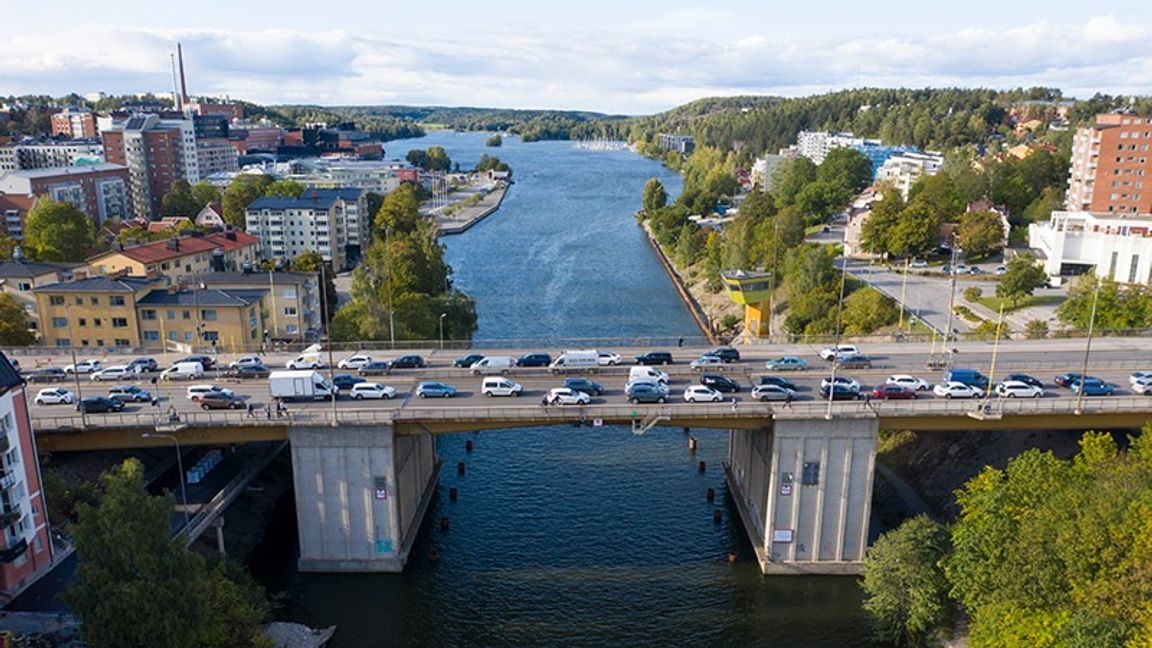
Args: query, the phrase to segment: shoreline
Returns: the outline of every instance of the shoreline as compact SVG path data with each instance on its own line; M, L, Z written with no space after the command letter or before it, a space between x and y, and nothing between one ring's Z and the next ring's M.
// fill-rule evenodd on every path
M440 235L450 235L463 233L492 214L499 210L510 185L504 185L490 193L475 205L462 209L460 217L445 217L441 215L433 215ZM494 204L491 198L495 197Z
M717 345L721 344L719 336L711 325L708 317L702 306L688 288L684 281L659 244L654 238L645 222L638 225L643 229L645 236L667 274L671 279L681 299L685 304L704 337L710 344Z

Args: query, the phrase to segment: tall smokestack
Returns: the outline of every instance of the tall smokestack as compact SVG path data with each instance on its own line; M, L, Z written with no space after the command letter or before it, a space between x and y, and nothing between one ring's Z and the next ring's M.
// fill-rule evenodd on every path
M182 48L180 42L177 45L177 54L179 70L181 109L189 102L189 99L186 88L185 74L182 56Z

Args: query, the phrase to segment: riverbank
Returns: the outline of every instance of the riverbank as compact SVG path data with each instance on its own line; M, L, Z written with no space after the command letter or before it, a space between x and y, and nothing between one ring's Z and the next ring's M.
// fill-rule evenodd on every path
M648 242L649 242L676 289L705 338L712 344L721 344L715 323L708 315L662 248L653 236L647 222L641 224Z
M441 235L459 234L466 231L499 209L508 189L509 185L502 185L488 193L473 205L465 207L446 215L442 211L432 214Z

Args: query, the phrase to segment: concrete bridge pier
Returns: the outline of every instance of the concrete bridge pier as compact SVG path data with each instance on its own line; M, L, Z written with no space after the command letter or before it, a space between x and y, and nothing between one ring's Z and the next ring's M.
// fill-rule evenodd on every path
M435 441L431 434L397 435L391 425L382 424L373 426L328 427L289 427L300 544L299 570L303 572L397 572L402 571L437 483L440 461L436 454Z
M860 574L867 545L878 426L877 417L856 418L814 419L776 418L762 430L731 430L729 459L725 466L728 485L756 551L764 574Z

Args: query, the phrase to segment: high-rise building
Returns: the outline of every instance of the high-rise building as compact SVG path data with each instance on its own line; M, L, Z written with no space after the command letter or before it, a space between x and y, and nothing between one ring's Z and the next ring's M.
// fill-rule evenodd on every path
M99 224L109 219L123 219L131 216L129 196L129 172L125 167L114 164L102 163L93 165L50 168L0 173L0 193L42 196L47 195L58 201L71 203Z
M1115 214L1152 214L1152 185L1145 189L1144 184L1152 181L1152 154L1148 151L1152 140L1152 118L1125 113L1098 114L1093 125L1079 128L1073 140L1071 168L1065 207L1070 211Z
M69 138L80 139L95 138L97 133L94 115L89 110L72 107L51 115L51 126L53 135L62 135Z
M104 161L103 147L98 139L60 141L50 140L21 142L0 147L0 171L26 170L68 166L82 164L94 164Z
M135 215L144 217L160 214L162 196L169 191L173 183L182 179L192 184L201 180L193 121L186 119L164 119L155 114L134 114L126 120L115 124L109 129L102 132L105 157L109 162L126 166L130 176L132 207Z

